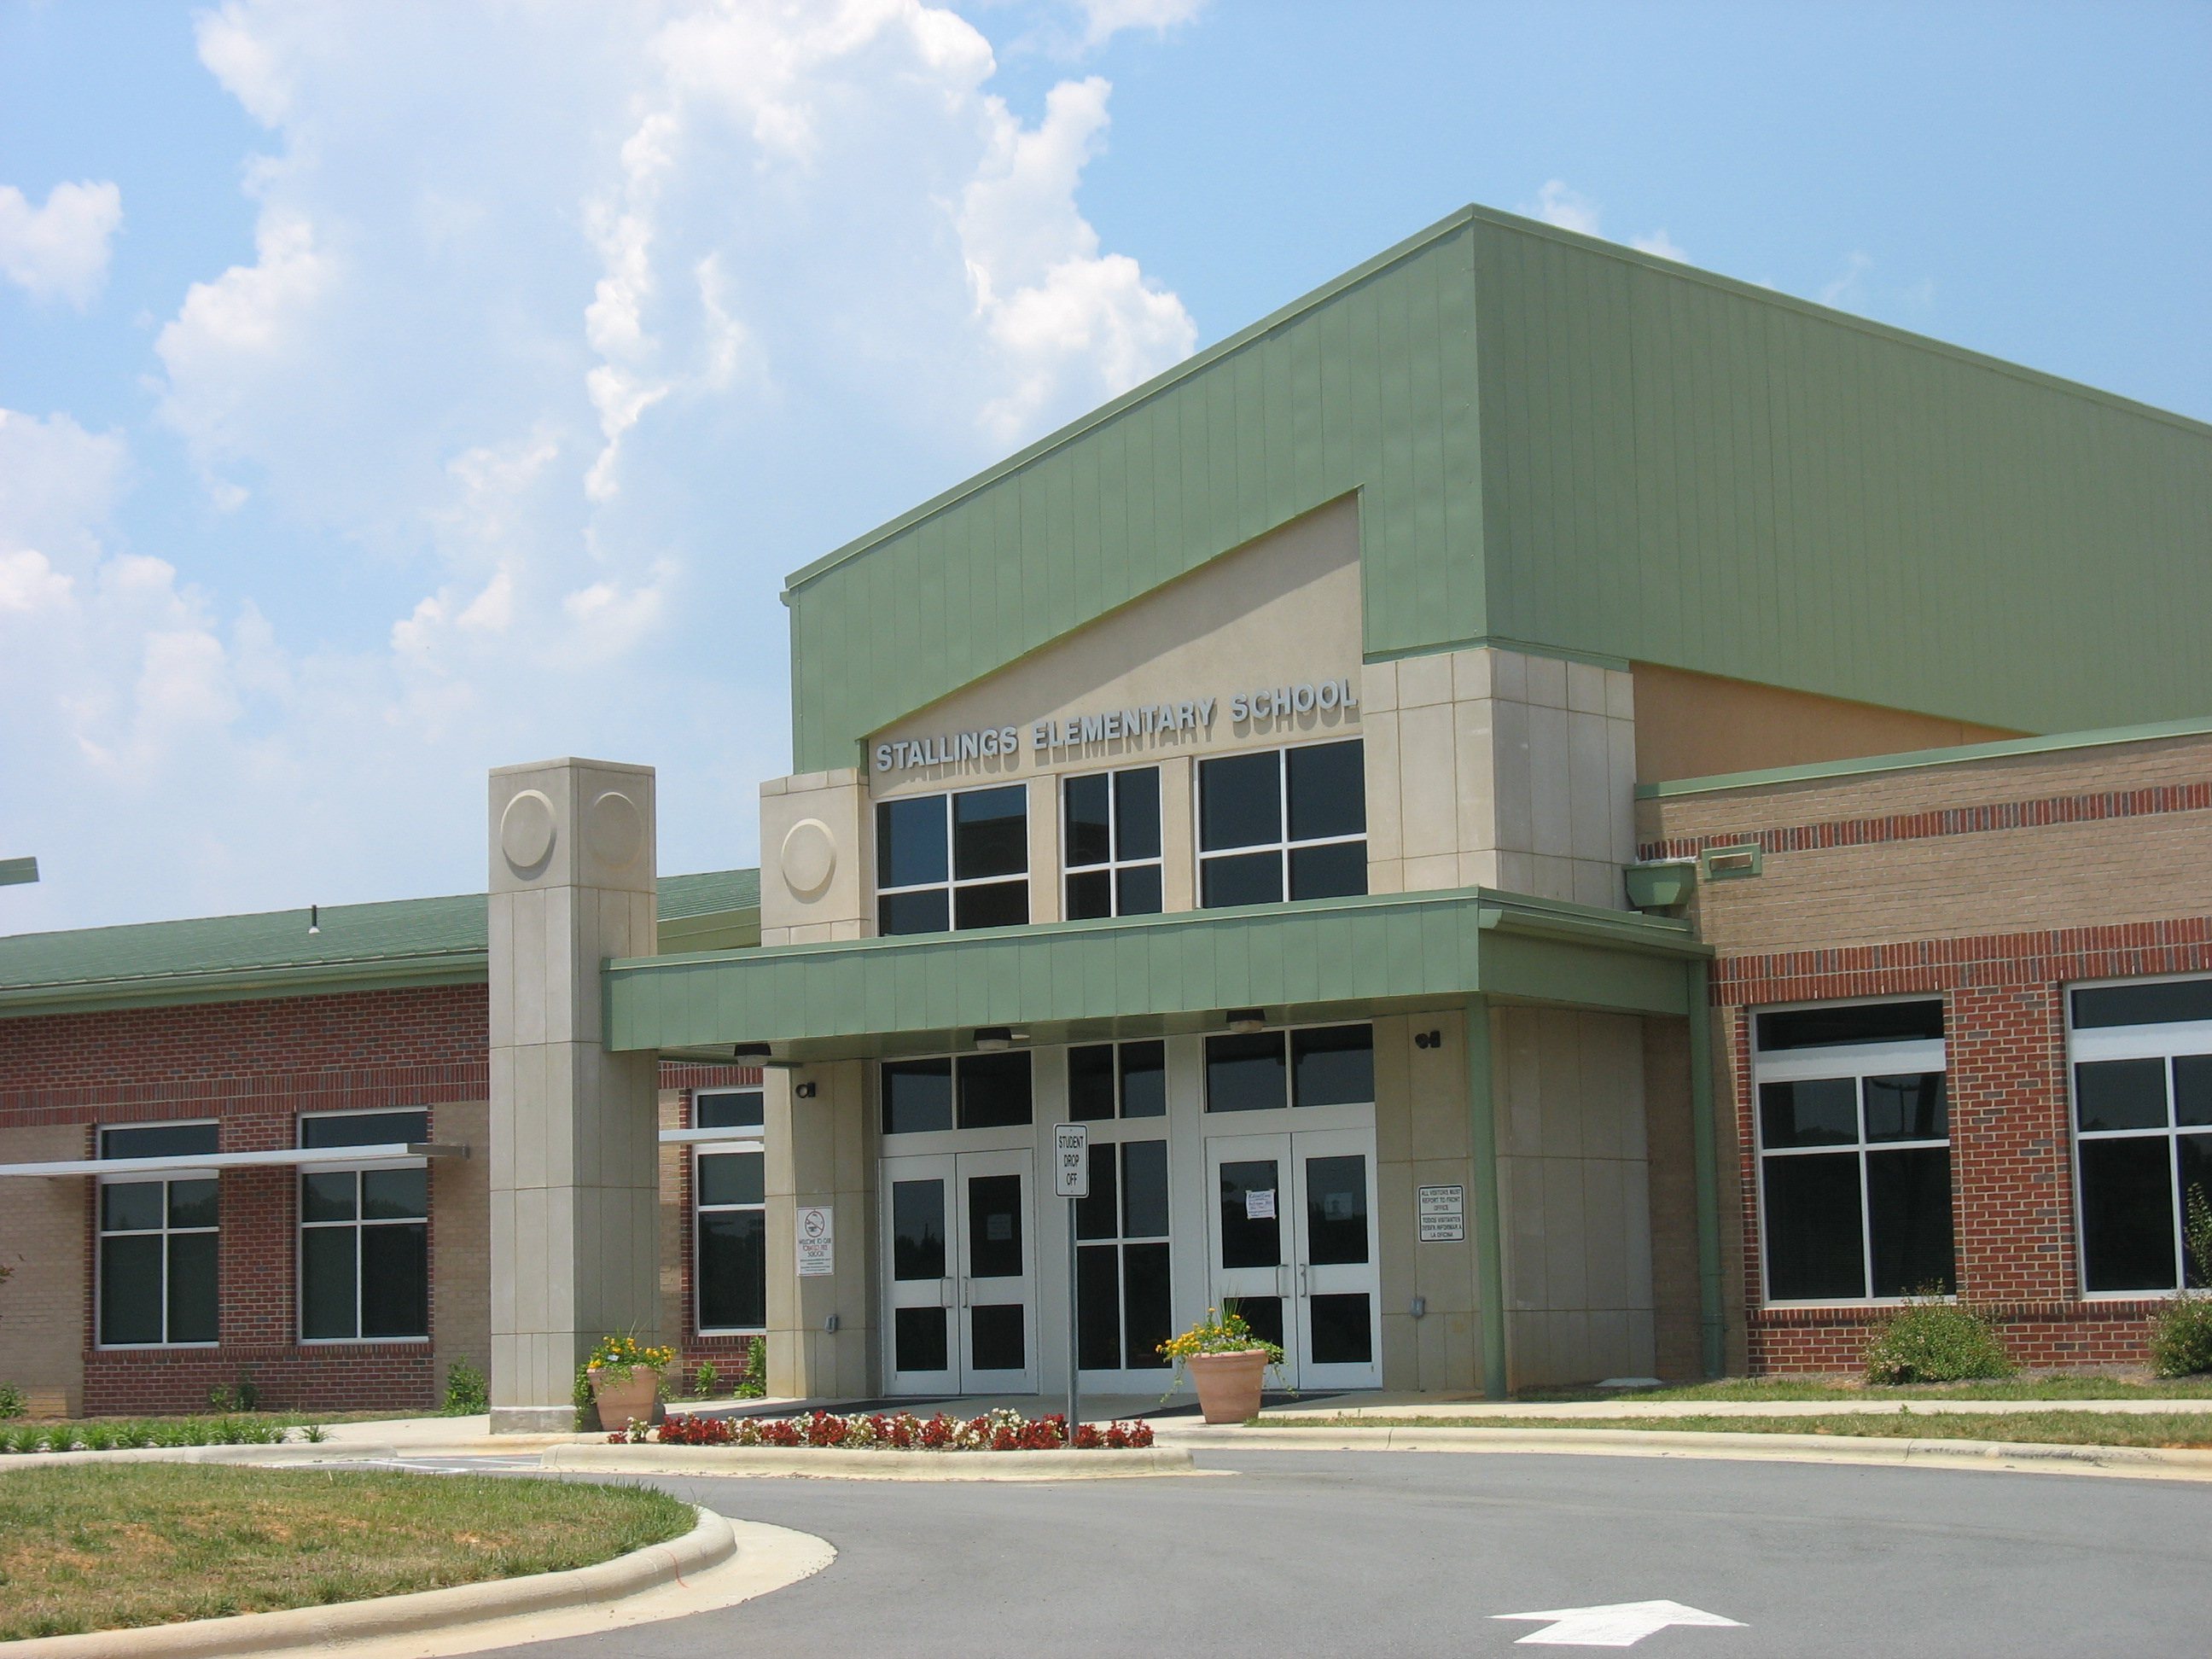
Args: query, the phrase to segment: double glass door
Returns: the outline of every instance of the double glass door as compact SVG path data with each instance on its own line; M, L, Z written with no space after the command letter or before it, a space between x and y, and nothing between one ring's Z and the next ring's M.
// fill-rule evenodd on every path
M1300 1389L1358 1389L1380 1387L1379 1299L1373 1133L1352 1128L1212 1138L1207 1144L1211 1300L1217 1306L1234 1305L1256 1333L1283 1346L1289 1380Z
M884 1237L889 1249L890 1322L887 1391L898 1395L1036 1391L1036 1249L1031 1153L1026 1150L893 1158L884 1162Z

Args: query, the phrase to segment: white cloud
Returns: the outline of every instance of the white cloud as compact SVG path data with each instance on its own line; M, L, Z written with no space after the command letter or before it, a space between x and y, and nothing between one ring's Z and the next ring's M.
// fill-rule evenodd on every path
M1867 284L1866 278L1874 261L1863 251L1855 251L1848 256L1844 269L1819 289L1819 303L1833 307L1856 310L1863 307Z
M1660 228L1648 235L1632 238L1630 246L1639 251L1654 256L1686 263L1688 254L1675 243L1664 228Z
M1552 179L1540 186L1535 204L1523 205L1522 211L1547 223L1593 237L1602 236L1601 204L1560 179ZM1689 257L1662 227L1644 235L1631 238L1628 245L1641 252L1676 261L1686 262Z
M112 240L123 218L119 190L113 182L58 183L50 191L44 206L33 208L21 191L12 185L0 185L0 270L36 300L64 299L81 311L88 306L106 276Z
M1206 0L1078 0L1079 9L1084 16L1086 44L1095 47L1118 33L1128 29L1146 29L1162 34L1195 18L1203 8Z

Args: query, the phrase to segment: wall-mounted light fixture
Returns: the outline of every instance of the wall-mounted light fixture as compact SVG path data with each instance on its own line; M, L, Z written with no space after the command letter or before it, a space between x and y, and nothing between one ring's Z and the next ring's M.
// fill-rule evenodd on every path
M813 1081L808 1080L797 1083L793 1086L793 1092L795 1097L804 1099L811 1099L816 1097L817 1091L817 1085Z
M1418 1049L1436 1049L1441 1047L1441 1036L1440 1030L1432 1030L1415 1033L1413 1040Z
M770 1046L764 1042L739 1042L732 1044L731 1058L733 1062L741 1063L748 1061L759 1062L770 1058Z
M1229 1010L1224 1018L1229 1031L1237 1034L1256 1034L1266 1030L1267 1023L1265 1010L1257 1007Z

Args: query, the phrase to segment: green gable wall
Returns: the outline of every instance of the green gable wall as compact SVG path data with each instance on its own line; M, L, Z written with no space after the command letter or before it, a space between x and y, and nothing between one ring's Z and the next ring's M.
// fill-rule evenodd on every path
M2212 710L2212 668L2185 633L2212 602L2212 428L1955 349L1553 228L1471 208L792 578L795 765L802 771L854 763L859 738L1330 499L1360 491L1367 654L1382 659L1486 639L1682 667L2002 726L2040 732L2174 718Z

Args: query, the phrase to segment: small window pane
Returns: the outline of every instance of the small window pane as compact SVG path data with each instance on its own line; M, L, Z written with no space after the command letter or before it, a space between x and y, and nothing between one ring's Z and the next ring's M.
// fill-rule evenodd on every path
M1277 1161L1271 1159L1224 1162L1219 1167L1219 1223L1223 1268L1274 1267L1282 1262L1279 1225L1283 1206ZM1265 1200L1255 1204L1255 1194L1265 1194ZM1255 1216L1255 1208L1267 1212Z
M764 1093L757 1089L731 1091L702 1091L695 1096L693 1108L694 1127L703 1128L757 1127L764 1126Z
M1283 1297L1247 1297L1225 1298L1224 1311L1234 1310L1246 1320L1249 1328L1255 1335L1278 1346L1283 1346L1285 1332Z
M217 1337L217 1235L209 1232L183 1234L169 1239L167 1304L168 1326L167 1340L173 1343L214 1342Z
M1371 1299L1365 1292L1315 1295L1309 1299L1312 1340L1311 1357L1316 1364L1370 1364L1373 1359Z
M894 1311L894 1365L902 1372L940 1372L950 1369L948 1346L948 1312L943 1307L902 1307Z
M169 1226L180 1229L216 1227L218 1222L218 1182L212 1179L172 1182L168 1183Z
M2091 1291L2167 1291L2176 1286L2172 1172L2168 1138L2159 1136L2079 1141L2085 1283Z
M1292 849L1290 854L1290 898L1296 900L1364 895L1367 890L1367 853L1364 841Z
M351 1226L307 1229L301 1233L301 1333L308 1340L343 1340L355 1337L356 1246L360 1232Z
M1200 763L1200 848L1206 851L1276 842L1281 840L1279 755L1275 751L1212 758Z
M1759 1088L1761 1143L1766 1149L1856 1143L1858 1139L1857 1085L1852 1078L1764 1083Z
M1156 864L1122 869L1115 873L1118 914L1127 916L1161 914L1164 908L1161 870Z
M2124 1025L2212 1021L2212 977L2082 988L2073 993L2074 1025L2083 1029Z
M1125 1334L1125 1364L1131 1369L1162 1369L1168 1364L1158 1352L1158 1346L1172 1334L1170 1249L1166 1243L1127 1245L1122 1248Z
M764 1200L764 1157L760 1152L702 1154L697 1160L698 1204L702 1206L762 1204Z
M1169 1199L1166 1141L1161 1140L1126 1142L1123 1147L1122 1235L1127 1238L1164 1237L1169 1233Z
M1024 1270L1024 1257L1021 1211L1021 1178L1015 1175L969 1176L967 1182L967 1202L969 1238L969 1264L971 1278L982 1279L1018 1276Z
M1064 788L1066 860L1069 866L1103 864L1112 857L1109 777L1104 773L1067 778Z
M1769 1296L1778 1301L1855 1298L1865 1297L1858 1154L1768 1158L1763 1161Z
M939 1178L893 1182L894 1279L900 1280L933 1280L946 1278L945 1183ZM901 1369L913 1369L902 1359Z
M1875 1297L1901 1297L1936 1290L1948 1294L1954 1286L1950 1160L1948 1146L1869 1153L1866 1174Z
M362 1336L366 1339L422 1337L428 1334L427 1226L420 1223L362 1228ZM328 1230L350 1237L349 1230Z
M1141 1041L1121 1044L1121 1115L1126 1119L1162 1116L1166 1113L1166 1075L1164 1043L1158 1041Z
M1075 1200L1078 1237L1085 1241L1116 1238L1120 1210L1117 1178L1116 1147L1113 1144L1093 1142L1089 1148L1089 1194Z
M1024 873L1028 868L1026 785L964 793L953 797L954 875L960 879Z
M1114 914L1112 873L1102 870L1070 875L1066 879L1066 909L1067 920L1080 920L1106 917Z
M1278 1032L1210 1036L1206 1040L1206 1111L1212 1112L1279 1109L1289 1105L1283 1034Z
M1944 1033L1943 1004L1939 999L1908 1002L1839 1005L1760 1013L1756 1020L1759 1048L1765 1052L1887 1042L1942 1038Z
M101 1158L175 1157L213 1153L218 1150L218 1127L211 1122L184 1125L158 1124L103 1129L100 1135Z
M1218 908L1280 902L1283 896L1281 854L1273 852L1206 859L1201 865L1201 908Z
M965 1129L1012 1127L1032 1122L1031 1056L1025 1051L964 1055L957 1066L959 1127Z
M900 887L945 882L948 876L946 806L945 796L934 795L879 803L877 809L877 859L878 887Z
M2158 1058L2078 1063L2075 1069L2077 1126L2084 1132L2165 1127L2167 1123L2165 1060Z
M353 1171L307 1173L301 1176L301 1220L310 1223L356 1220L356 1177Z
M1286 752L1289 835L1291 840L1309 840L1365 834L1363 743L1353 741L1291 749Z
M949 1130L953 1127L951 1063L949 1058L888 1062L881 1067L883 1133L891 1134Z
M1071 1048L1068 1052L1068 1105L1071 1120L1082 1121L1109 1120L1115 1116L1115 1054L1111 1043Z
M972 1364L978 1370L1018 1370L1026 1368L1025 1311L1022 1304L973 1306L969 1310Z
M2173 1098L2175 1121L2178 1126L2212 1125L2212 1055L2188 1055L2177 1057L2173 1062Z
M420 1219L427 1215L428 1172L426 1169L367 1170L362 1173L362 1217L367 1220Z
M1934 1073L1875 1077L1865 1079L1866 1136L1869 1142L1942 1139L1948 1137L1945 1073Z
M108 1182L100 1187L102 1230L107 1231L159 1230L163 1225L164 1182L156 1182L122 1183Z
M1115 856L1121 861L1160 857L1161 851L1159 773L1156 767L1115 774Z
M955 926L957 931L1022 925L1029 921L1027 882L1018 881L955 889Z
M301 1118L299 1124L301 1147L317 1148L422 1143L428 1139L428 1114L421 1110Z
M1361 1024L1294 1030L1290 1036L1293 1077L1293 1104L1299 1107L1371 1103L1375 1099L1371 1025Z
M1120 1249L1113 1244L1084 1246L1078 1251L1078 1364L1085 1370L1114 1370L1121 1367Z
M2212 1203L2212 1133L2177 1136L2176 1145L2179 1194L2184 1205L2182 1217L2185 1227L2187 1217L2186 1200L2192 1191L2200 1193L2208 1203ZM2206 1284L2195 1262L2185 1248L2183 1266L2189 1285L2201 1288Z
M1369 1259L1366 1158L1362 1155L1308 1158L1305 1162L1307 1246L1310 1261L1316 1265L1362 1264Z
M100 1342L106 1345L154 1344L162 1341L163 1290L162 1282L163 1239L157 1234L103 1237L100 1241Z
M699 1320L702 1329L754 1328L765 1326L765 1216L758 1211L705 1212L697 1218L699 1234Z
M944 889L932 890L884 895L878 898L878 932L886 936L951 931L949 896Z

